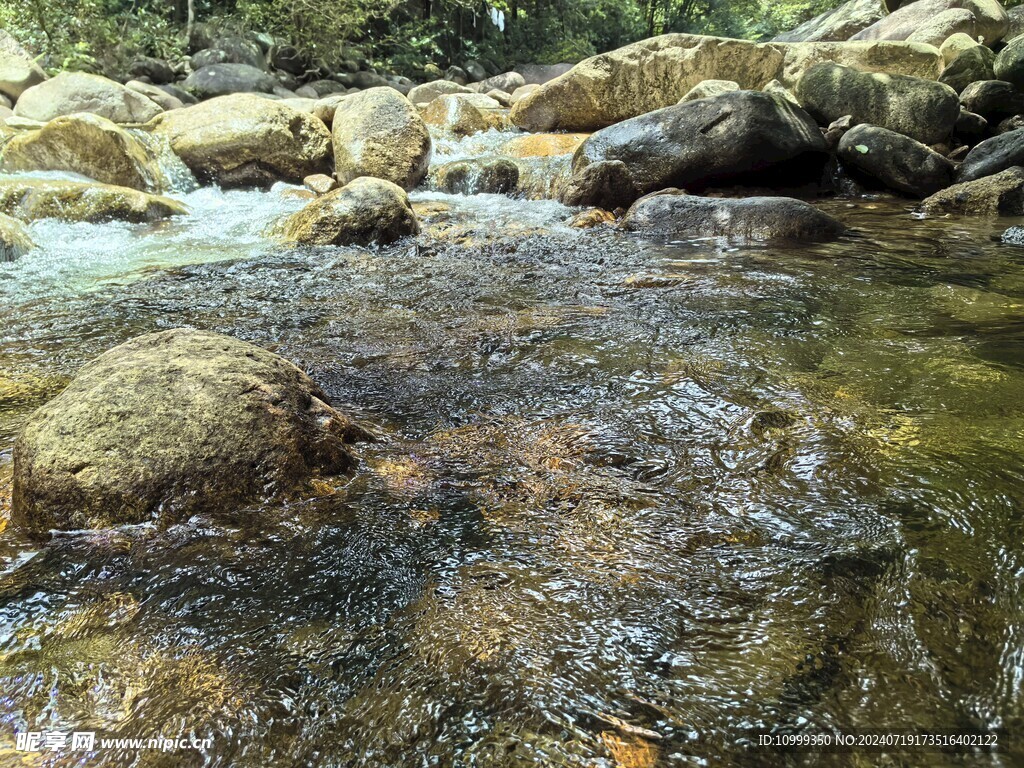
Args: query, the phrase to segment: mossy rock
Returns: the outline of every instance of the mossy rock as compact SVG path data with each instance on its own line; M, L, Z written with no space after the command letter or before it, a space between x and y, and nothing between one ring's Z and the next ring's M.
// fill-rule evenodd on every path
M188 208L178 201L165 197L152 195L130 188L96 183L34 179L10 179L0 182L0 212L25 221L49 218L85 222L98 222L118 220L134 223L152 222L176 215L188 214Z

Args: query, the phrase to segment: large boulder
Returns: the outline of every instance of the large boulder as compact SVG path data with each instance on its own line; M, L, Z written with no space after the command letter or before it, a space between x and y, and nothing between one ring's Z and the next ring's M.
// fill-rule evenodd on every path
M694 86L707 79L732 80L745 89L760 89L776 78L787 88L795 84L807 69L823 61L832 61L869 71L882 71L915 76L937 77L941 71L941 55L934 47L913 43L780 43L760 44L747 41L686 34L668 34L638 42L585 60L565 74L545 84L515 103L510 116L514 125L534 133L555 130L584 131L598 129L632 117L675 104Z
M310 174L330 171L331 153L331 136L322 122L314 116L254 95L237 94L217 98L189 107L165 113L147 127L155 136L166 138L172 149L201 181L215 183L225 187L266 187L277 181L297 183Z
M967 154L958 170L957 182L971 181L996 174L1015 166L1024 166L1024 127L992 137L979 143Z
M12 36L5 31L0 30L0 93L9 98L12 102L17 100L25 90L42 82L46 79L46 75L36 62Z
M163 110L177 109L184 106L184 102L164 90L158 86L134 80L129 80L124 84L128 89L141 94L155 103Z
M732 237L748 240L832 240L844 233L845 227L842 223L805 202L788 197L709 198L690 195L675 189L669 189L642 198L634 203L622 220L621 226L626 230L680 237Z
M526 84L525 78L517 72L508 72L487 78L473 85L473 90L480 93L486 93L490 90L495 89L510 93Z
M1024 91L1017 90L1011 83L997 80L985 80L972 83L965 88L960 95L960 102L965 109L985 117L990 123L996 123L1004 119L1024 112Z
M883 0L851 0L835 8L827 11L807 21L790 31L774 37L772 42L816 42L845 41L855 34L877 22L888 14Z
M93 113L117 123L142 123L150 120L162 111L154 102L120 84L101 76L77 72L62 72L55 77L25 90L15 104L15 114L20 117L46 122L60 116L81 112Z
M844 134L838 145L838 155L845 166L880 183L888 188L916 198L924 198L950 185L953 178L953 166L947 159L927 146L901 134L882 128L863 124L854 127Z
M243 505L295 492L315 476L348 473L357 463L349 445L366 434L343 414L331 407L324 393L296 366L271 352L230 337L203 331L178 329L143 335L114 348L84 366L65 390L34 413L15 442L12 517L37 537L50 530L99 528L153 521L165 526L197 513L231 514Z
M867 123L892 130L927 144L937 143L949 137L960 111L956 92L948 85L913 77L861 72L852 68L822 62L808 70L798 84L797 97L807 110L822 123L826 125L845 115L851 115L854 124Z
M1024 167L1016 166L996 174L956 184L929 197L922 203L922 210L929 214L952 214L990 216L1024 216Z
M783 64L777 78L782 85L788 88L795 88L806 72L819 63L831 63L852 68L864 72L897 75L933 80L940 76L943 66L942 56L935 47L921 43L877 41L871 42L819 43L779 45L784 51Z
M827 147L820 130L808 114L783 98L757 91L738 91L673 106L634 118L596 132L583 142L573 156L573 177L574 197L585 191L581 175L592 165L613 162L623 163L632 185L640 195L668 187L702 189L712 184L732 183L756 178L759 183L770 173L776 174L775 180L787 183L810 172L817 179L827 159ZM606 201L584 195L573 204L608 206ZM608 182L600 173L596 179L602 188Z
M1005 40L1012 40L1024 34L1024 5L1018 5L1007 10L1009 21L1009 25L1008 30L1005 36Z
M567 63L560 63L551 65L526 64L517 66L514 71L518 72L523 78L525 84L529 85L533 84L538 85L543 84L560 76L572 69L573 64Z
M463 94L474 93L469 88L449 80L435 80L412 88L408 95L409 101L417 106L427 105L441 96L452 94Z
M246 64L234 63L215 64L197 69L184 82L184 87L201 99L237 93L272 93L277 84L275 78L261 70Z
M994 70L996 79L1009 82L1024 92L1024 34L1010 41L995 59Z
M946 39L939 47L943 60L947 66L960 56L964 52L981 45L972 37L963 33L956 33Z
M432 146L427 126L415 108L406 97L389 87L379 87L349 96L336 109L333 122L333 140L337 179L343 184L360 176L371 176L391 181L406 190L411 190L423 179L428 169Z
M940 13L925 23L905 39L912 42L918 42L939 47L950 37L957 34L964 34L974 37L976 33L977 20L973 12L965 8L952 8Z
M959 54L954 60L945 67L938 81L948 85L960 94L973 82L995 80L994 69L995 55L993 51L986 46L976 45Z
M16 260L33 248L34 244L22 222L5 214L0 214L0 263Z
M47 123L39 130L19 133L3 149L2 166L5 171L64 171L84 175L102 183L128 187L146 192L163 192L166 184L158 163L139 139L108 119L90 113L81 113L57 118Z
M354 245L389 244L407 236L418 234L419 225L405 191L395 184L379 178L359 177L341 187L319 197L286 221L283 230L284 239L289 242L305 245Z
M152 222L176 215L184 215L189 211L183 204L169 198L147 194L131 188L85 182L47 180L28 178L11 178L0 182L0 211L23 221L51 218L69 221L98 222L117 220L135 223Z
M434 100L422 110L421 115L425 123L440 128L457 136L465 136L499 126L497 114L501 109L501 104L492 98L482 93L444 95Z
M901 7L882 19L853 36L852 40L885 40L898 41L907 39L945 12L951 9L965 9L972 13L975 18L975 34L981 37L984 44L991 45L1001 40L1009 28L1009 17L998 0L918 0Z

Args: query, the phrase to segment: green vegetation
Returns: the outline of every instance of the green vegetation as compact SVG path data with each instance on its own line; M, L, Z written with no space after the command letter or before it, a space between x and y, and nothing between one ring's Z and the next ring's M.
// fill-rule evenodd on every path
M332 68L345 59L364 59L401 74L420 76L428 63L442 68L476 58L495 72L524 62L547 63L576 60L650 36L667 32L693 32L764 40L838 4L842 0L490 0L204 0L0 0L0 25L42 56L47 70L79 69L118 74L132 57L143 54L175 61L188 54L188 32L211 28L229 33L263 32L290 43ZM499 25L492 20L491 8L504 14Z

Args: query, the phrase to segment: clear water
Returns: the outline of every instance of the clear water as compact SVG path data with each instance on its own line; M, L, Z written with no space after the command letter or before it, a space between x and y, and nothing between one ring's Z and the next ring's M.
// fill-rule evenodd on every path
M1015 765L1024 760L1024 645L1024 525L1024 251L990 239L1013 221L916 220L900 202L840 199L823 205L860 233L835 243L802 247L743 246L722 241L649 242L604 229L574 230L562 223L573 212L551 202L417 193L425 233L388 249L285 250L263 232L303 202L286 194L203 190L186 194L194 216L158 226L34 224L39 249L0 269L0 508L9 502L11 447L19 427L90 358L138 334L183 325L220 331L271 348L308 370L338 405L376 427L384 439L363 447L359 474L311 499L252 508L235 524L200 518L162 533L147 527L58 537L40 547L9 528L0 539L0 762L12 759L13 731L67 727L123 736L213 736L209 754L96 753L89 766L462 766L919 765ZM781 755L750 746L757 732L795 733L829 729L1007 729L1002 753ZM71 765L46 755L32 765Z

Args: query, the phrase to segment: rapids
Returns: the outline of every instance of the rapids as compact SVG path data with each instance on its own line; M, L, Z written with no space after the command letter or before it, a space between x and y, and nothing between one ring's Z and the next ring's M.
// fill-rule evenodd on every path
M564 225L574 211L551 201L414 192L424 231L417 240L382 249L286 249L265 232L304 202L282 186L266 192L193 189L184 181L178 193L193 215L154 226L37 222L29 228L39 248L0 269L0 513L9 496L12 445L19 427L89 359L139 333L185 325L227 333L272 349L304 367L337 404L374 426L381 439L363 447L360 473L305 500L252 508L229 520L196 519L162 532L150 526L61 534L42 546L8 530L0 539L0 742L19 730L94 730L110 736L213 736L212 751L135 765L456 766L777 765L781 756L756 746L758 732L1005 729L1004 751L963 756L928 753L927 765L1007 765L1024 760L1024 611L1020 580L1024 562L1024 250L993 239L1013 221L918 219L893 199L835 199L821 205L855 229L837 243L787 247L708 240L665 242ZM447 159L495 153L508 133L438 146ZM89 765L120 766L140 752L94 754ZM836 765L863 765L864 755L838 754Z

